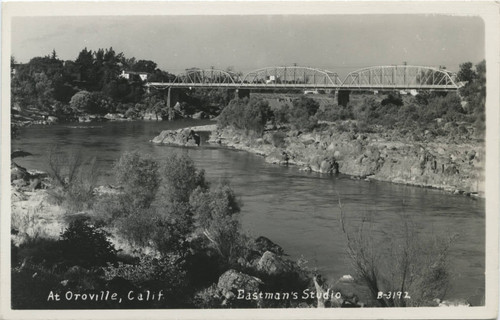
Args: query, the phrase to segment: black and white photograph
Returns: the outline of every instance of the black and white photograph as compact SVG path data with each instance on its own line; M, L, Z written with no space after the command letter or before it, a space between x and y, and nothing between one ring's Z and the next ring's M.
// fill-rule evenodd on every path
M493 1L478 3L459 1L436 4L429 2L309 2L199 2L4 3L2 7L2 210L1 303L5 319L30 318L229 318L316 319L335 318L495 318L498 311L498 146L499 7Z

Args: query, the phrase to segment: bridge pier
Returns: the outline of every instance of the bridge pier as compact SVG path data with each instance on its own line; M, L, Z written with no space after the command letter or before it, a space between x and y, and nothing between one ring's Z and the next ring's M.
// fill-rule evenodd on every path
M179 91L176 89L172 89L172 87L170 87L168 88L167 101L167 108L169 108L169 109L176 104L179 100ZM173 106L172 104L173 101Z
M250 89L243 89L239 88L235 90L235 98L241 99L247 97L249 98L250 96Z
M337 95L337 99L339 107L340 106L346 107L349 102L350 91L348 90L338 90Z

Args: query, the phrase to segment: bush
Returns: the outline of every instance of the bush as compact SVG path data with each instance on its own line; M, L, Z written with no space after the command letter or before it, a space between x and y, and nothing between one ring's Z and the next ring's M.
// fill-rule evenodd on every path
M96 157L85 161L80 151L74 152L69 154L60 152L56 146L49 154L49 172L57 187L49 192L52 198L58 204L62 204L71 212L89 209L92 206L94 198L93 191L96 186L99 173L96 162Z
M372 224L367 222L366 216L362 221L356 233L347 229L344 213L341 208L341 221L342 229L347 239L348 253L359 280L369 289L372 301L381 307L402 307L435 306L434 299L443 299L446 294L451 278L448 266L448 248L453 241L453 237L445 241L441 239L430 245L422 241L416 234L416 228L412 223L409 216L401 216L402 220L396 229L391 231L391 234L399 234L398 240L387 242L374 243L373 238L365 236L371 233ZM379 291L386 292L409 292L412 299L376 299ZM382 256L382 252L386 253L386 256Z
M79 219L72 222L69 226L61 235L61 244L63 256L66 261L72 265L77 265L85 267L104 266L109 262L116 262L116 250L107 237L108 235L105 231L89 223L82 219Z
M320 105L314 100L303 95L300 99L296 99L292 102L292 106L289 113L288 120L291 125L293 129L299 130L310 131L316 126L318 121L315 115Z
M84 113L97 114L105 114L112 111L113 105L109 98L99 92L80 91L73 95L69 103L74 112L78 114Z
M240 212L240 205L234 193L227 183L222 183L213 190L205 192L198 188L191 197L190 202L194 212L197 224L206 238L210 241L210 244L219 254L223 258L229 263L236 262L237 258L243 256L245 247L244 244L246 240L240 231L240 225L236 214Z
M351 105L344 106L338 105L331 105L324 109L326 110L322 110L318 111L317 117L320 119L327 121L332 121L347 120L352 119L354 118Z
M109 265L104 269L104 277L108 281L118 277L131 281L135 286L144 287L148 290L163 290L164 294L168 297L173 294L180 294L186 286L185 280L186 276L180 257L175 255L169 255L158 259L142 255L136 263L132 264L126 264L119 262L117 266Z
M245 130L247 133L251 131L256 133L261 136L267 123L271 118L271 111L268 102L262 99L250 98L252 99L245 98L243 99L235 99L230 102L228 106L224 108L219 117L218 125L223 128L229 126L241 130Z
M273 146L277 148L281 148L285 147L286 144L285 139L287 137L286 133L280 131L276 131L271 134L271 142Z
M167 206L175 202L188 203L190 195L195 189L199 187L204 190L208 189L208 183L205 179L205 174L204 170L198 170L195 166L193 161L187 154L173 154L168 156L165 160L161 171L163 179L163 184L161 190L161 196L159 197L162 205Z
M403 105L403 101L400 95L389 93L387 97L381 101L381 105L384 106L388 104L391 104L397 106L401 106Z
M288 105L284 105L279 108L274 110L272 117L274 124L279 125L283 125L289 123L289 116L290 108L292 108Z
M124 192L124 196L133 207L148 208L151 204L155 197L160 185L159 166L157 162L152 159L149 155L143 155L136 151L137 152L127 152L122 155L115 166L115 174L117 182L123 187Z

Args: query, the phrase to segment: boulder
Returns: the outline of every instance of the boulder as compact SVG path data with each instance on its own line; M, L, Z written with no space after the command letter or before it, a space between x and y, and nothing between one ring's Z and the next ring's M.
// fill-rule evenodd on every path
M127 119L124 114L118 113L109 113L104 116L105 119L113 121L120 121L127 120Z
M146 112L145 114L144 112L143 120L148 120L159 121L163 120L162 116L153 112Z
M16 179L11 182L12 185L19 188L27 186L28 182L26 180L22 179Z
M11 164L11 181L19 180L20 179L28 181L29 177L29 174L26 169L20 166L13 162Z
M157 144L169 144L181 146L199 146L201 141L200 136L195 131L188 128L183 129L173 130L166 130L162 131L159 135L152 139L151 142Z
M53 116L48 116L47 119L48 124L54 124L58 122L60 120L57 117Z
M320 173L331 173L333 170L333 162L325 160L323 160L320 165Z
M192 117L194 119L207 119L208 117L208 116L204 111L200 111L198 112L193 114Z
M259 260L257 264L257 270L258 270L269 275L278 275L290 272L292 271L292 267L284 260L276 254L270 251L266 251Z
M106 185L108 186L99 186L93 189L93 191L94 195L98 196L109 195L114 195L121 194L122 192L121 188L112 186L110 185Z
M78 118L78 122L91 122L91 120L89 116L79 116Z
M278 255L282 255L285 251L280 246L276 244L266 237L260 236L255 240L254 245L254 250L258 252L262 255L263 254L267 251L269 251L273 253Z
M264 283L260 279L237 271L233 269L230 269L220 276L218 281L217 288L221 291L223 296L228 300L234 299L238 294L238 290L244 290L245 293L250 293L259 292L260 286Z

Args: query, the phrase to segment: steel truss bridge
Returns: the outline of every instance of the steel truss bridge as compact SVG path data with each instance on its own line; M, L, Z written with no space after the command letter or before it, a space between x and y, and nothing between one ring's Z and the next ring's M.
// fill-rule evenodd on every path
M344 80L340 79L337 73L331 71L314 68L293 66L289 67L272 67L255 70L243 75L232 72L215 69L188 69L185 73L177 75L172 82L148 82L145 86L159 89L164 88L193 88L197 87L210 88L256 89L290 89L313 90L344 90L349 91L410 90L455 91L465 84L457 81L456 74L446 70L422 66L399 65L397 66L378 66L359 69L348 74Z

